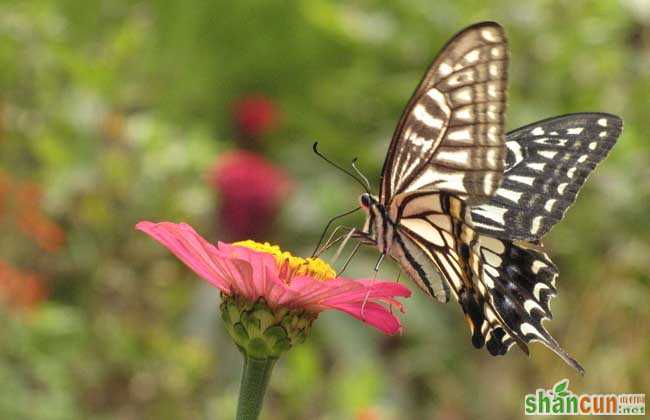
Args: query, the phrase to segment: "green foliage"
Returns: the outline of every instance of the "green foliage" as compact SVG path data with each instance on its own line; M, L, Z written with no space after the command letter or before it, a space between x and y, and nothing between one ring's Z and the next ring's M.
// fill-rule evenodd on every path
M561 269L560 292L549 329L586 368L587 376L580 380L548 351L533 345L531 360L514 350L501 359L472 348L466 326L456 305L434 305L417 295L406 304L406 332L399 338L385 338L338 314L321 315L306 343L293 349L277 364L263 419L520 418L525 393L568 376L574 392L642 392L650 386L645 373L648 357L650 198L648 93L650 89L650 20L633 2L571 1L325 1L126 1L35 0L1 2L0 16L0 169L16 180L32 180L43 187L42 211L65 231L65 244L54 252L42 250L4 212L0 224L0 259L46 280L48 300L26 311L2 310L0 334L0 418L31 419L233 418L241 362L218 318L218 298L163 249L132 229L140 219L187 221L207 236L217 240L213 217L219 199L205 181L205 174L218 154L235 146L230 104L243 95L258 91L273 99L283 112L280 128L263 139L261 149L296 178L296 187L269 239L308 256L326 219L355 205L359 187L315 158L309 149L315 139L332 159L345 163L358 155L362 169L376 186L390 134L413 88L442 44L459 29L478 20L497 20L505 26L511 43L509 128L570 111L608 111L624 117L624 134L606 162L598 168L568 216L549 236L545 244ZM376 253L362 253L350 268L349 274L369 277ZM386 264L379 276L395 279L396 268Z

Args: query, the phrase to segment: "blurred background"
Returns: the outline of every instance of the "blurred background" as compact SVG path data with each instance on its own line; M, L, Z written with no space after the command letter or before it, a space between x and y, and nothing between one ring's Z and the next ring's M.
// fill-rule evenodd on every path
M229 419L234 417L241 361L217 317L218 296L163 248L132 228L140 220L186 221L211 240L259 239L276 242L300 255L309 255L327 219L356 205L359 186L315 157L310 146L317 139L324 153L345 164L358 155L362 169L376 186L391 132L406 102L437 51L458 30L480 20L498 20L507 30L511 47L508 129L548 117L576 111L608 111L622 116L626 127L617 146L588 182L576 204L545 241L561 273L550 331L588 370L583 379L539 344L532 344L530 360L515 348L499 359L472 347L467 327L457 304L434 305L418 292L407 301L406 330L402 337L387 338L340 314L322 314L307 342L289 352L275 369L263 419L515 419L522 416L524 395L568 377L573 392L648 392L650 265L650 95L650 4L649 0L593 1L332 1L127 1L36 0L0 3L0 419ZM358 256L347 274L369 277L378 253L370 249ZM385 262L379 277L395 280L398 268ZM346 223L361 224L360 214Z

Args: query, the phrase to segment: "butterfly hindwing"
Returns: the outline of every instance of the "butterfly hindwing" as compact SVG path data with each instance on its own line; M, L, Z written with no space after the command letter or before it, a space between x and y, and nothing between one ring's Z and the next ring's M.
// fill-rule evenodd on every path
M503 133L507 79L507 41L502 26L492 22L484 22L470 27L457 34L445 47L434 61L406 107L394 134L382 173L380 201L386 205L397 195L421 190L449 192L469 202L482 202L496 191L503 171L506 152Z
M472 208L472 217L475 227L485 233L505 238L536 241L543 237L564 215L569 206L575 201L577 193L595 167L608 153L615 143L622 130L622 120L614 115L602 113L581 113L552 118L517 129L507 135L507 152L505 174L495 195L486 203Z
M479 328L489 351L494 355L505 354L512 344L517 344L528 354L527 344L536 341L541 342L578 371L584 372L580 364L567 354L544 327L543 320L551 319L550 302L556 293L557 268L540 246L524 242L503 240L483 235L477 234L478 239L474 242L473 257L479 259L478 270L474 274L475 293L479 295L476 299L483 307L484 320L478 319L473 328Z
M465 215L463 203L459 199L445 194L429 192L420 192L405 196L403 201L393 201L390 217L400 222L396 233L395 256L405 270L425 292L438 301L447 302L451 295L457 297L457 292L467 280L464 258L457 251L458 244L457 237L462 227L462 219Z

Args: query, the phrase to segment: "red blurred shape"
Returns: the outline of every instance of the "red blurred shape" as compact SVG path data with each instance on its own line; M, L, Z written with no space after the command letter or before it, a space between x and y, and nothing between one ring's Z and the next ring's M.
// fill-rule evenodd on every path
M234 121L240 133L247 137L259 137L270 133L278 126L280 115L279 109L273 101L262 95L253 95L245 96L233 104L233 113Z
M0 260L0 303L6 306L12 310L19 310L32 309L45 299L47 294L41 277L32 273L26 273L19 270Z
M16 187L16 219L21 230L43 249L49 252L55 252L61 247L65 239L65 234L63 230L43 213L40 207L42 196L42 191L40 186L32 182L24 182Z
M267 160L263 156L247 151L232 151L219 156L209 174L209 181L213 187L220 195L220 206L218 210L218 216L219 226L221 230L220 237L229 241L245 239L263 239L264 235L268 232L284 202L292 189L292 181L285 171Z

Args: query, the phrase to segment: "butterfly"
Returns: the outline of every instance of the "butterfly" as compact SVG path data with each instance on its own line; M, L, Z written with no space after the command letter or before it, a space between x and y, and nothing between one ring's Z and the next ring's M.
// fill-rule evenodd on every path
M366 223L352 235L394 259L415 283L435 301L447 302L452 296L459 302L471 332L472 342L476 348L486 347L492 355L503 355L515 344L528 355L528 343L540 341L580 373L585 371L558 343L543 326L543 321L551 318L550 301L555 295L558 271L541 244L541 238L562 218L589 174L611 149L622 130L622 119L606 113L579 113L547 119L504 134L508 62L508 47L504 29L496 22L481 22L462 30L449 41L435 59L409 101L394 132L381 174L379 196L363 193L359 201L366 214Z

